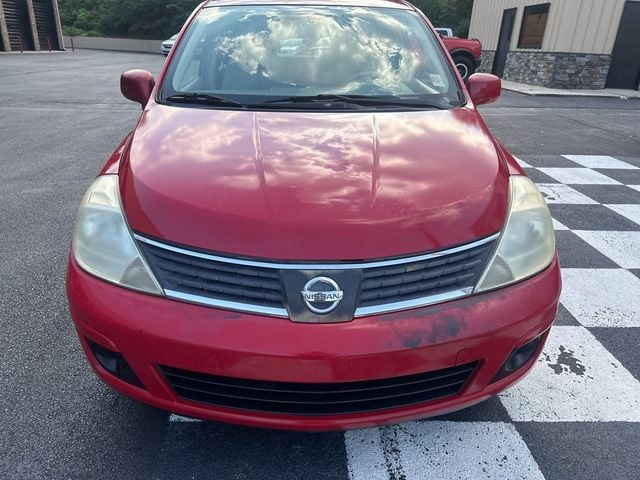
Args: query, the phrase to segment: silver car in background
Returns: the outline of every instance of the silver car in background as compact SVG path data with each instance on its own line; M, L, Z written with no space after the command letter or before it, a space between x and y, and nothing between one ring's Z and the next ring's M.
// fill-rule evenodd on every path
M169 52L173 46L177 37L177 33L161 43L161 53L166 56L170 53Z

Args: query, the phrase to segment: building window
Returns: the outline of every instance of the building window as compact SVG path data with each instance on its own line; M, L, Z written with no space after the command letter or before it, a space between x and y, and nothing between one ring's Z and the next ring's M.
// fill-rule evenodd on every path
M536 5L527 6L524 11L518 44L518 48L535 49L541 49L550 6L550 3Z

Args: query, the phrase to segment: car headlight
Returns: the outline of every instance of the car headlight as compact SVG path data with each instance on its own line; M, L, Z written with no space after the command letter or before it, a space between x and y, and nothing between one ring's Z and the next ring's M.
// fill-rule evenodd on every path
M139 251L124 217L120 203L117 175L104 175L97 178L84 195L77 217L74 231L72 248L74 257L80 267L97 277L121 286L153 294L162 295L162 290Z
M542 196L532 181L527 176L510 176L510 203L507 221L498 241L498 245L476 287L475 292L484 291L500 287L522 280L535 274L546 268L553 260L555 253L555 240L553 226L549 210Z

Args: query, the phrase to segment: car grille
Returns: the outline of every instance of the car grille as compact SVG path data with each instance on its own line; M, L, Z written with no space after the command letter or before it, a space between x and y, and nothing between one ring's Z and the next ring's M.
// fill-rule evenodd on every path
M345 291L357 295L353 316L361 316L421 306L469 295L482 272L497 235L455 248L411 257L368 262L330 264L316 263L303 264L277 263L221 256L167 244L136 235L140 246L150 266L168 297L235 310L253 312L285 317L289 316L287 308L287 297L281 273L286 270L313 271L320 275L330 271L351 269L360 272L358 285L340 285Z
M411 298L424 297L452 290L462 289L469 286L473 286L484 263L489 246L485 245L480 247L453 254L422 261L387 267L372 268L363 270L363 281L360 294L360 306L373 306L393 302L401 302Z
M178 291L190 294L229 301L274 307L283 307L284 301L278 270L264 268L244 266L231 263L227 263L191 256L146 244L142 244L148 260L163 288L173 291Z
M324 415L358 413L400 407L432 401L456 395L460 392L475 370L477 362L430 372L378 380L332 383L299 383L242 379L200 373L164 366L160 368L166 379L177 395L187 400L223 407L273 413L300 415Z

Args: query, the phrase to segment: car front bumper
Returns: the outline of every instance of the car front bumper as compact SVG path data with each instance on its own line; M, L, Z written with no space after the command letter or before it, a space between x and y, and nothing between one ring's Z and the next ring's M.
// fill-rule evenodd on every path
M311 324L295 323L285 319L221 310L138 293L106 283L86 273L71 259L68 266L67 291L71 314L89 362L98 376L117 391L145 403L185 416L263 427L304 430L338 430L401 422L451 412L480 402L512 385L530 370L541 350L556 313L561 284L557 259L543 272L527 280L506 288L436 305L399 312L359 318L347 323L329 324ZM357 382L398 377L454 367L476 361L477 367L460 392L446 398L394 408L346 414L320 415L279 414L216 406L183 399L176 394L161 371L160 365L220 376L276 382L311 383ZM142 384L141 388L112 375L96 359L88 342L93 342L122 355ZM495 377L513 350L539 336L543 338L533 356L520 368L495 382Z

